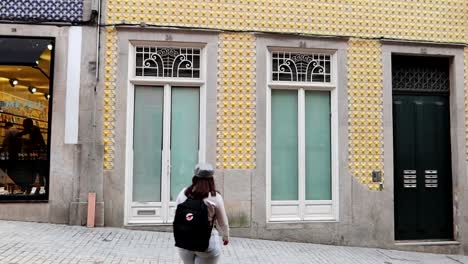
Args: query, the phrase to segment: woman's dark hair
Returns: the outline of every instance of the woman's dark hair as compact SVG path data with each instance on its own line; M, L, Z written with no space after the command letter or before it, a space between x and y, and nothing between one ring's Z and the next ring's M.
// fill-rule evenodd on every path
M194 199L203 199L207 197L211 194L211 196L216 196L216 192L215 185L213 177L200 177L194 176L192 179L192 184L186 189L185 194L188 197Z

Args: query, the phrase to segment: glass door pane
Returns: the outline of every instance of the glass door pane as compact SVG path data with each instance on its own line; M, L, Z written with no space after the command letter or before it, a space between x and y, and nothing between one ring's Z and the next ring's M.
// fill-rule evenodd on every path
M175 200L181 189L187 186L191 183L191 179L193 175L193 169L198 162L199 136L199 88L191 88L173 87L171 90L172 97L171 104L171 172L170 201Z
M319 91L305 91L305 136L306 178L306 200L331 200L331 152L330 123L330 93Z
M161 202L161 179L162 157L163 123L163 87L135 86L133 148L134 153L133 172L133 201L138 202Z
M271 200L298 200L298 93L296 90L292 91L286 90L272 90L271 95L271 185Z

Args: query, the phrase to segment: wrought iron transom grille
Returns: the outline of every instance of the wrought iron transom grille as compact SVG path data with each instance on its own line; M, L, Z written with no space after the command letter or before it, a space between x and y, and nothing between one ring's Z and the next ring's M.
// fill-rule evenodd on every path
M136 58L136 76L146 76L172 78L200 78L200 60L201 48L183 48L147 46L136 46Z
M272 80L275 81L300 82L310 82L331 83L331 55L315 53L311 54L285 52L272 52Z
M415 56L403 56L399 55L392 57L392 86L394 92L408 92L441 93L449 93L449 62L448 58L423 57Z

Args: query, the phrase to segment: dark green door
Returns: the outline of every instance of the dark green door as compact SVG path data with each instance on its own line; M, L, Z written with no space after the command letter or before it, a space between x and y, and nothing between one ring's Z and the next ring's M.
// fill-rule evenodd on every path
M452 221L451 159L449 97L433 95L402 95L394 94L393 99L394 166L395 204L395 240L453 239Z

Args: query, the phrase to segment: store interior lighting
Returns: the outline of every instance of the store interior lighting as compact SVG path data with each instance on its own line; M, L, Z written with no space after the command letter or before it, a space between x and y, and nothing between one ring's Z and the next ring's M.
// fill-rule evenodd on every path
M16 79L10 79L9 82L12 87L14 87L18 84L18 80Z
M30 86L29 88L28 86L28 90L33 94L37 92L37 88L35 87Z
M49 101L50 88L51 62L53 50L55 45L53 41L43 39L26 41L23 39L6 38L2 43L0 40L0 51L3 55L0 59L0 100L4 100L8 97L10 101L19 100L35 102L40 102Z

